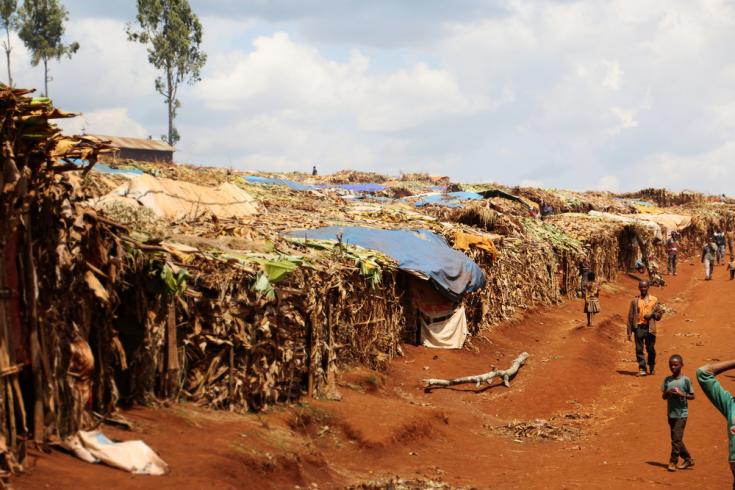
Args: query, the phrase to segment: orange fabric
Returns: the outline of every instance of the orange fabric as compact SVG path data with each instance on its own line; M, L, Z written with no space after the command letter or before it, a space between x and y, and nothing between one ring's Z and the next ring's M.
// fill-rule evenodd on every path
M638 297L638 325L643 325L649 323L645 318L646 315L652 315L655 306L657 302L657 298L649 294L645 300Z
M454 237L454 247L460 250L465 251L471 248L476 248L484 251L490 255L494 261L500 255L490 236L466 233L460 230L456 230Z

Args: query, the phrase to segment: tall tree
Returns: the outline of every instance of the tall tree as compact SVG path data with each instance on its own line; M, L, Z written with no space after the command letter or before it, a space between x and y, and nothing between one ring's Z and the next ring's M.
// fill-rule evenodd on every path
M12 48L10 41L10 31L15 29L17 21L17 0L0 0L0 21L6 32L6 39L3 43L3 48L6 54L8 77L8 86L12 87L13 83L11 71L11 66L10 59Z
M51 79L49 75L48 62L53 59L60 60L63 55L69 58L79 49L79 43L75 42L68 44L62 43L62 37L65 31L65 23L68 19L68 12L58 0L25 0L19 11L19 36L31 53L31 63L34 67L43 61L44 73L44 92L48 97L48 83Z
M155 89L163 96L168 112L168 133L165 139L170 145L175 145L181 138L174 125L174 120L181 105L177 97L179 89L182 83L192 84L200 80L200 72L206 62L207 56L201 49L202 35L202 25L192 10L187 0L137 0L137 28L129 24L126 29L129 40L142 43L148 47L148 61L163 74L155 80Z

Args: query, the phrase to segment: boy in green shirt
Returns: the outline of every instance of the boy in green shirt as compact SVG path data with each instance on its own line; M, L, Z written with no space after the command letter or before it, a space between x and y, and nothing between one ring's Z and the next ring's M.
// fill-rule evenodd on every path
M662 398L667 400L668 418L671 434L671 452L668 469L673 472L677 469L685 469L694 466L694 462L683 441L683 437L688 415L688 400L694 400L694 394L690 378L681 374L684 359L676 353L669 358L669 365L672 375L665 378L662 385ZM680 455L683 460L681 464L677 465Z
M734 477L735 477L735 400L731 394L722 387L715 377L721 373L735 368L735 360L730 360L702 366L696 372L697 379L702 390L712 403L726 418L729 443L729 455L730 467ZM735 490L735 478L731 487Z

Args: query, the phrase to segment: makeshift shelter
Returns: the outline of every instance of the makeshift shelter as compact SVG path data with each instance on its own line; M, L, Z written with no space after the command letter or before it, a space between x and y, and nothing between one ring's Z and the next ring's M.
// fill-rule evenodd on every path
M219 217L240 217L253 215L259 212L257 202L244 190L230 183L224 183L215 188L205 187L190 183L155 177L147 174L143 174L134 177L94 203L96 207L103 209L113 204L119 204L133 206L143 206L150 209L159 217L173 219L192 218L209 213Z
M482 288L485 284L485 275L478 265L462 253L451 248L443 237L426 230L388 230L352 227L327 227L315 230L302 230L289 232L287 236L306 240L331 240L379 251L396 260L398 268L412 275L410 299L417 312L416 318L422 344L428 347L443 348L462 348L468 331L464 307L458 304L464 295Z
M409 296L417 311L417 315L420 328L420 341L423 346L434 348L440 348L457 349L462 347L468 334L467 321L464 306L459 307L436 291L429 282L412 277L409 281Z
M298 230L287 233L292 238L338 241L381 252L394 259L398 264L398 268L431 282L438 291L452 301L457 302L463 294L477 290L485 285L485 276L481 269L465 255L451 248L443 237L427 230L390 230L355 227L327 227L314 230Z

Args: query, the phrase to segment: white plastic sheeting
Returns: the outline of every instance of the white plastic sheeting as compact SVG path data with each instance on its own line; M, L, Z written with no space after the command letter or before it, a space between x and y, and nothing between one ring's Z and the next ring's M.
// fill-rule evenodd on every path
M79 458L90 463L103 463L135 474L154 475L164 475L168 470L167 464L147 445L142 441L113 442L100 431L79 431L77 434L65 440L63 446Z
M143 206L150 209L159 217L172 219L193 218L203 214L210 213L222 218L249 216L259 213L259 207L255 199L242 189L230 183L224 183L217 187L206 187L187 182L155 177L144 173L132 178L92 204L101 208L114 203L135 206Z
M441 321L427 321L427 319L433 319L425 314L420 314L421 328L421 338L422 344L426 347L448 349L461 349L468 334L467 322L464 307L462 306L455 310L451 316Z

